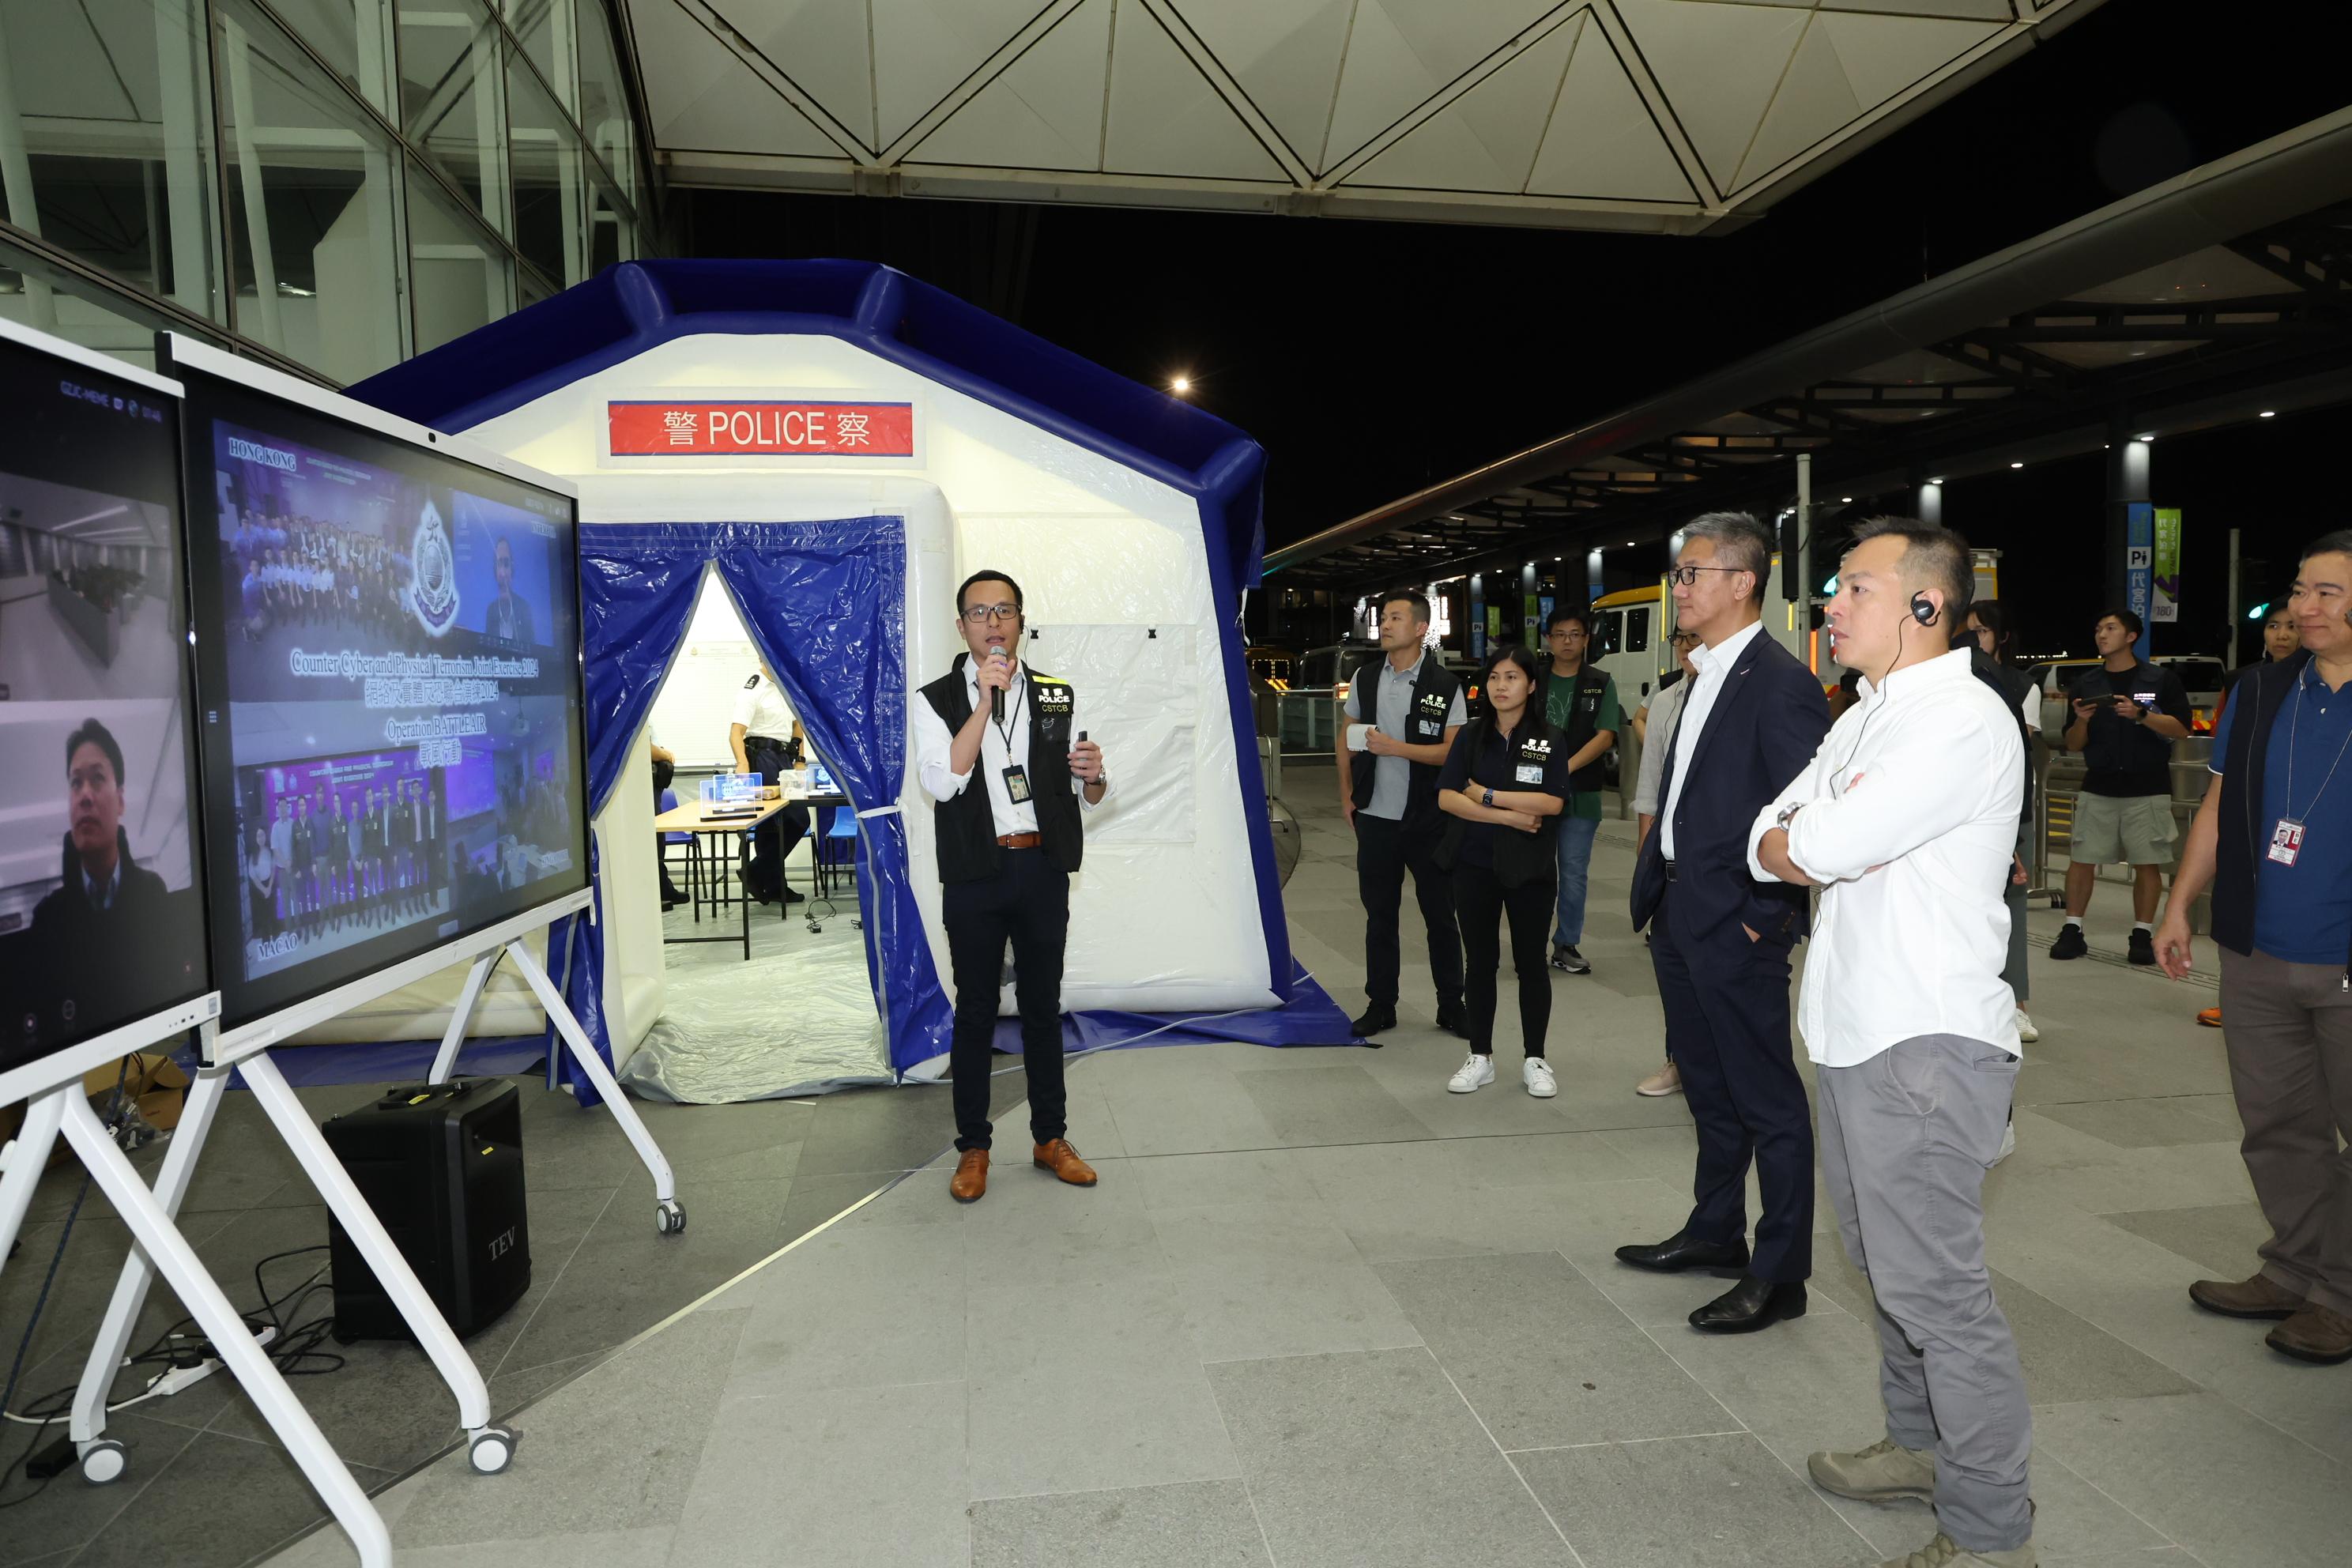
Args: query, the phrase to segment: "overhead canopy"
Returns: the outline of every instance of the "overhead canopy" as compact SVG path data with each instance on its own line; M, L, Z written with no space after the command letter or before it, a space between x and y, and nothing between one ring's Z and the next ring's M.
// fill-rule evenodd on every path
M1269 552L1265 569L1286 584L1347 589L1518 563L1538 540L1548 552L1658 537L1708 507L1774 507L1794 493L1793 454L1813 453L1816 490L1879 494L1920 482L2096 449L2116 433L2171 435L2274 412L2352 401L2352 110L2341 111L2196 170L1687 384Z
M2099 4L2096 0L628 0L631 32L656 152L677 184L1693 233L1745 219Z

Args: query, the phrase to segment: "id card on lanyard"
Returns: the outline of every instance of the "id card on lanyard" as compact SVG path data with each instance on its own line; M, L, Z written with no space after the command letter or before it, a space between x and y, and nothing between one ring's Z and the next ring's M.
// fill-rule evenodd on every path
M2283 816L2275 825L2273 837L2267 851L2268 860L2291 868L2295 864L2303 846L2305 828L2304 823Z

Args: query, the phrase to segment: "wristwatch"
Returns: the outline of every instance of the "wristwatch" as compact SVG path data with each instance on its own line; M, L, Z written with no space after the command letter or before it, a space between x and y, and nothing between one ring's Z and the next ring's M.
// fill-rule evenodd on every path
M1494 805L1494 790L1490 787L1484 787L1482 805L1490 808Z
M1783 831L1787 830L1796 816L1803 809L1804 803L1800 802L1785 805L1777 815L1775 820L1776 826Z

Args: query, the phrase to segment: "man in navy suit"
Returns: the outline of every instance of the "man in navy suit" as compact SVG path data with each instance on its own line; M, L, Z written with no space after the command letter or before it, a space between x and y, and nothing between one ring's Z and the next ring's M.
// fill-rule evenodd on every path
M1807 1095L1794 1063L1790 1022L1790 951L1807 929L1810 899L1804 888L1759 883L1748 867L1748 829L1767 801L1805 769L1831 723L1824 694L1815 677L1760 626L1774 541L1762 524L1748 513L1707 513L1690 522L1672 580L1677 626L1703 641L1690 657L1696 672L1667 749L1657 826L1642 846L1632 886L1634 926L1649 925L1670 1053L1679 1069L1698 1136L1694 1208L1683 1229L1661 1243L1619 1247L1620 1261L1658 1272L1699 1269L1739 1276L1732 1289L1690 1314L1692 1326L1713 1332L1748 1332L1805 1311L1813 1219L1813 1140ZM1752 1258L1747 1239L1746 1175L1754 1161L1763 1199Z

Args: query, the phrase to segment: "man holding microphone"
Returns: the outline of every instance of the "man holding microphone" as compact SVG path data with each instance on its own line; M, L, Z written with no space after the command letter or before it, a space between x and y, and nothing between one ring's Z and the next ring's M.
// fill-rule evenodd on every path
M1093 1185L1097 1177L1067 1140L1059 996L1068 920L1068 879L1082 863L1084 814L1102 803L1109 787L1098 745L1085 737L1073 688L1016 662L1024 621L1021 589L1003 573L981 572L965 580L957 593L959 628L967 647L949 673L923 687L912 718L919 778L933 799L944 918L956 993L950 1064L960 1159L949 1190L958 1202L976 1202L986 1190L992 1128L988 1117L993 1037L1008 939L1014 963L1035 1164L1072 1185Z
M1932 1499L1939 1528L1933 1542L1881 1568L2032 1568L2029 1405L2015 1340L1992 1292L1984 1254L1981 1184L2000 1149L2021 1058L2012 994L2003 979L2010 917L2004 901L2024 784L2019 717L1950 643L1972 595L1972 558L1958 535L1910 519L1876 518L1859 527L1826 613L1839 661L1864 672L1857 703L1840 717L1807 767L1759 813L1748 836L1754 877L1822 890L1800 996L1800 1027L1815 1065L1821 1172L1850 1258L1868 1277L1874 1299L1887 1435L1856 1452L1812 1454L1808 1469L1823 1489L1858 1500Z

